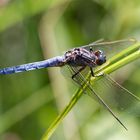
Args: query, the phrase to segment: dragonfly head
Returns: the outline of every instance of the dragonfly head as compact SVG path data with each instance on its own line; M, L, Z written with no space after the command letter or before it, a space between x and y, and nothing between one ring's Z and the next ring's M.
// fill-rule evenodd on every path
M99 50L97 51L94 52L94 53L96 57L96 63L97 65L101 65L105 63L106 61L106 57L103 52L104 51Z

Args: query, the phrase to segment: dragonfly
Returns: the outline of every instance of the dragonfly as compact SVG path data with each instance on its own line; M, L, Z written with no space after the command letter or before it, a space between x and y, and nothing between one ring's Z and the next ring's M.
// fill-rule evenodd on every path
M95 99L107 109L123 127L127 130L127 128L126 127L111 109L101 96L99 95L89 82L87 82L84 71L88 69L89 72L90 70L90 75L93 77L97 77L94 73L94 68L95 68L102 65L107 62L106 61L110 57L106 55L109 50L111 55L113 55L112 50L113 49L115 49L116 54L118 50L118 47L127 47L130 45L135 43L135 41L131 39L122 40L106 42L103 39L96 41L87 45L82 46L73 48L73 49L66 51L63 55L54 57L43 61L34 62L10 67L8 67L0 69L0 75L4 75L18 73L28 71L45 68L52 67L62 67L67 66L71 73L71 77L76 83L82 87L82 83L87 83L87 92ZM107 79L113 83L114 83L134 98L139 100L139 98L133 94L116 82L115 82L109 75ZM102 75L97 75L100 76L104 76Z

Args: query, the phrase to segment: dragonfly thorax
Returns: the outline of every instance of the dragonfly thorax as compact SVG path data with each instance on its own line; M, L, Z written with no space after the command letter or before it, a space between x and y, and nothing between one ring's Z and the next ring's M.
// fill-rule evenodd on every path
M73 66L84 66L95 67L96 65L100 65L104 63L105 63L106 60L104 55L102 51L95 51L95 52L90 50L90 51L87 50L83 48L76 48L74 49L73 49L69 51L68 50L65 54L65 59L67 64Z

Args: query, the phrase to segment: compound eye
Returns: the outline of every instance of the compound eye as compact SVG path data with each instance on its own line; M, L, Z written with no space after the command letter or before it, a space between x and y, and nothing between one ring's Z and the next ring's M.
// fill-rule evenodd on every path
M104 56L100 57L96 60L96 64L98 65L101 65L106 62L106 57Z

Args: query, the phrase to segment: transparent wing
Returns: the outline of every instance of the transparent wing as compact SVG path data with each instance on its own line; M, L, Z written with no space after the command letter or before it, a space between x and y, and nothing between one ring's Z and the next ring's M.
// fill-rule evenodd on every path
M111 108L116 111L121 113L121 112L133 115L140 116L140 102L140 98L135 95L125 88L118 83L114 80L108 75L106 75L102 77L102 78L95 82L91 85L93 83L89 83L90 87L90 88L94 89L94 92L98 93L98 94L110 107ZM86 78L89 73L89 69L90 70L87 66L86 68L77 74L73 80L80 86L81 86L86 82L87 82ZM81 68L82 67L75 67L67 66L66 69L68 69L69 73L69 77L72 78L72 74L73 75L78 72ZM93 98L97 101L99 102L99 100L94 96L89 88L87 88L84 92ZM91 75L88 76L91 77ZM137 109L138 107L139 109Z
M126 48L130 46L131 45L135 44L137 41L134 39L127 39L115 41L108 41L110 42L105 41L103 39L99 40L98 40L94 42L84 46L80 46L88 50L89 50L91 46L94 51L98 50L102 50L105 54L107 58L107 59L113 56L121 51Z
M120 120L113 112L121 114L128 114L136 116L140 116L140 99L136 96L120 85L118 84L116 84L116 82L108 76L105 76L101 78L101 79L97 81L92 85L91 84L88 79L89 79L91 75L89 74L89 78L86 78L88 73L89 73L89 68L87 66L86 68L77 74L73 79L81 88L83 88L83 84L86 84L87 86L85 90L84 88L84 93L88 94L91 97L101 104L105 109L109 111L118 122L126 129L127 129L123 123ZM66 68L68 68L71 74L71 76L78 72L80 68L81 67L73 67L69 66ZM118 89L119 90L114 90L114 88Z
M104 76L103 78L95 82L92 87L98 94L112 109L117 111L118 112L125 114L130 114L136 116L140 116L140 98L135 95L123 87L118 83L108 76ZM94 96L90 94L88 94L91 96Z
M111 113L111 116L112 114L114 118L127 130L127 129L123 123L121 121L111 109L110 107L98 93L98 92L95 91L90 84L90 82L86 79L82 73L83 73L83 72L86 68L84 70L80 72L75 76L73 80L82 88L83 84L86 84L87 86L85 90L83 91L89 95L101 104L105 109ZM78 73L76 72L80 70L76 68L78 67L69 67L69 68L73 74ZM90 75L89 76L90 78Z

